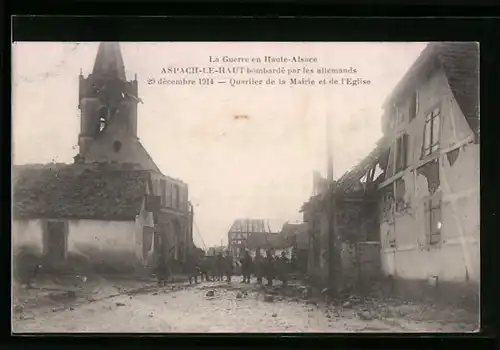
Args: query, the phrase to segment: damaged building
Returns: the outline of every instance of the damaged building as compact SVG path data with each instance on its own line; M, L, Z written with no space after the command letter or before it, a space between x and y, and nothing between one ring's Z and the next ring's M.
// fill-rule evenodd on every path
M314 285L321 287L327 287L332 291L338 292L355 290L364 291L372 279L377 279L380 275L380 236L378 216L378 185L383 179L383 171L387 155L387 139L383 137L372 152L359 164L328 187L323 186L323 190L309 199L301 208L309 237L309 249L307 268L310 282Z
M100 43L92 72L87 78L80 74L79 105L81 122L78 140L79 152L74 158L74 164L23 165L13 167L13 219L12 234L15 265L22 267L25 255L35 256L47 265L70 265L83 260L88 267L102 271L133 273L152 265L161 250L165 252L164 256L180 268L185 260L188 253L194 247L192 235L193 210L188 200L188 187L186 183L163 174L141 143L137 135L137 112L139 103L137 79L127 81L119 43Z
M381 197L381 261L384 274L393 277L398 286L421 295L427 285L437 286L447 297L457 293L477 296L479 283L480 181L479 150L479 48L477 43L430 43L397 86L385 103L382 125L385 136L391 140L389 159L384 180L379 186Z
M360 287L385 275L396 290L418 297L425 295L442 296L449 300L466 297L476 300L479 291L480 239L479 101L478 92L479 49L477 43L431 43L424 50L387 99L382 120L383 136L372 153L345 175L312 197L302 208L309 235L309 248L308 273L312 283L338 290Z

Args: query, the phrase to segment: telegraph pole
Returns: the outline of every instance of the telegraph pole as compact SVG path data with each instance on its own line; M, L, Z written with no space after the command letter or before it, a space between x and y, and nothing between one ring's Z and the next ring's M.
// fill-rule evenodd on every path
M327 99L326 127L327 157L327 193L326 197L327 201L327 221L328 243L328 287L331 294L336 294L337 287L336 284L337 277L335 274L336 265L337 261L336 256L336 200L334 195L335 185L334 187L333 170L334 165L333 158L333 149L331 137L331 118L329 114L330 111L329 106L330 106L328 96Z

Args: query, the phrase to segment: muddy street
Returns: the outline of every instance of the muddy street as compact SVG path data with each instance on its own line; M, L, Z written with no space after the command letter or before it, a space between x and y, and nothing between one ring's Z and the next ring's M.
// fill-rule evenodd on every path
M331 305L298 297L278 287L271 290L259 287L254 284L242 284L237 281L230 284L223 282L207 282L195 285L184 284L150 289L131 295L127 293L95 301L58 309L33 310L30 317L13 317L13 329L14 333L87 332L97 332L181 333L266 332L389 332L454 331L472 331L474 326L457 323L430 322L421 320L414 320L401 314L390 317L348 305L340 306Z

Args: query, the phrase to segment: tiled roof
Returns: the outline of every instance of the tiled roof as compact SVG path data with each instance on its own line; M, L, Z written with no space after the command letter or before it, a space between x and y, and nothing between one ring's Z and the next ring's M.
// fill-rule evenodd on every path
M437 52L447 77L451 89L460 107L472 130L478 135L479 131L479 44L474 42L454 43L449 43L439 43Z
M57 218L107 220L134 220L143 203L148 181L148 172L136 170L125 170L91 167L79 165L66 165L54 167L26 167L14 168L13 213L15 218Z

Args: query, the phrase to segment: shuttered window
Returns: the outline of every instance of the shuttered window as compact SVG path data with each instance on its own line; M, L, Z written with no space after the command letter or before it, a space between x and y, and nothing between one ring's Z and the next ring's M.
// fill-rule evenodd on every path
M441 115L440 109L436 108L431 112L427 115L425 123L423 145L422 156L430 155L434 153L439 150L440 135Z
M431 199L428 199L425 204L425 225L426 241L428 245L435 245L440 243L441 241L442 219L441 215L441 198L438 196L436 196Z

